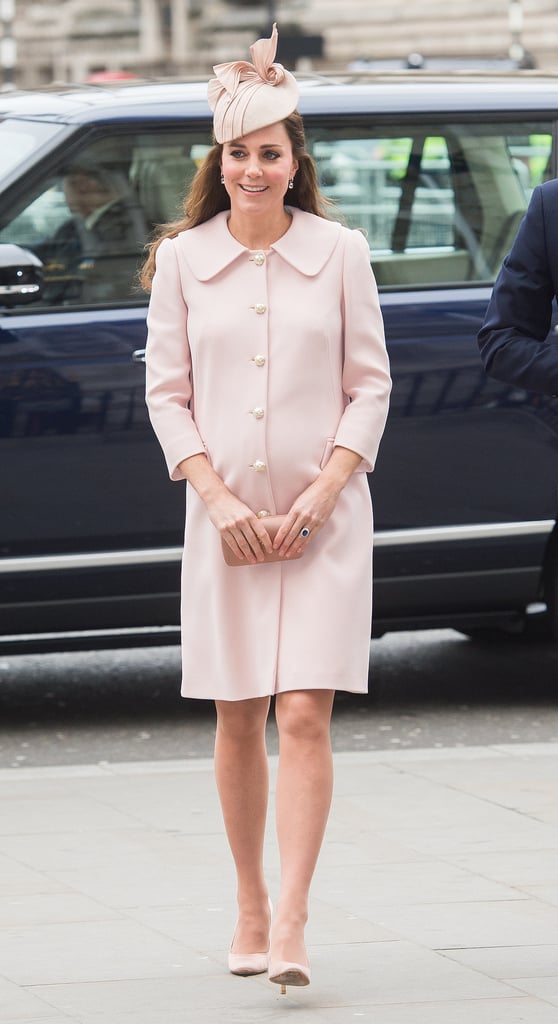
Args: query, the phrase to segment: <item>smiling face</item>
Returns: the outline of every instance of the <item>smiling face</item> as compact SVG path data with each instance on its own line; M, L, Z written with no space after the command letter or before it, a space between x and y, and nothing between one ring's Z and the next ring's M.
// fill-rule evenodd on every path
M231 201L231 210L239 214L262 213L271 214L283 208L284 197L288 187L289 180L297 172L298 164L294 158L290 139L284 124L280 122L248 134L239 139L224 144L222 154L222 170L225 186Z

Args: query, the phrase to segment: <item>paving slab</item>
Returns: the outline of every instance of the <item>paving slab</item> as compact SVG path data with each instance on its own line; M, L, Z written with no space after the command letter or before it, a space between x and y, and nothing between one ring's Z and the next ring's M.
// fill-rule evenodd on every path
M558 978L556 974L552 977L522 978L514 979L514 983L517 988L533 995L557 1008L558 1006ZM558 1013L556 1017L558 1021Z
M28 990L24 987L0 977L0 1018L3 1024L8 1021L16 1021L20 1024L26 1024L34 1019L44 1021L53 1016L53 1007L43 1000L38 993Z
M3 1024L261 1024L294 1021L298 1024L346 1024L363 1020L381 1024L554 1024L558 1021L558 817L554 791L558 768L558 744L520 744L489 747L344 753L336 755L336 788L329 827L313 886L307 935L312 969L312 986L282 995L265 977L238 979L226 972L227 949L235 924L234 870L224 837L210 759L0 770L0 1019ZM278 891L279 865L273 827L273 789L278 761L271 759L272 797L265 850L266 868L273 898Z
M558 945L534 945L530 946L510 946L455 950L445 953L453 959L486 974L491 977L504 980L542 978L554 975L558 985Z

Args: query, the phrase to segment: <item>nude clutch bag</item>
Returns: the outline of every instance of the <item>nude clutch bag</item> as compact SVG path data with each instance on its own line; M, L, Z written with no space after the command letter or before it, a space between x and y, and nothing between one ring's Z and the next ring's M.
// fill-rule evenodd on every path
M245 560L237 557L226 542L222 539L222 547L224 559L227 565L232 566L236 566L259 565L272 562L283 561L293 561L293 557L288 559L280 556L276 550L269 554L264 553L264 561L256 563L249 563ZM263 518L264 525L272 541L273 541L279 529L285 518L285 515L271 515ZM294 557L299 558L302 557L302 552Z

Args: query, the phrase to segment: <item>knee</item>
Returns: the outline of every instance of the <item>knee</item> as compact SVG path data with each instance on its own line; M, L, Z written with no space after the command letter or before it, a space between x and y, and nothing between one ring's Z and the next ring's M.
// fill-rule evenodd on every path
M217 702L217 729L226 738L235 741L245 741L253 737L264 733L268 710L268 701L252 700L229 702Z
M289 738L297 741L316 742L329 741L331 709L332 699L312 691L295 691L290 693L281 694L276 703L276 716L279 734L281 738Z

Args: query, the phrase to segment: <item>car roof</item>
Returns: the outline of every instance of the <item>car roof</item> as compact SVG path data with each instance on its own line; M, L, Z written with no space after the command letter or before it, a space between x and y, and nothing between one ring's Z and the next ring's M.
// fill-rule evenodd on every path
M300 109L303 114L396 114L468 112L475 113L538 111L558 110L558 76L522 71L505 75L493 73L443 73L402 71L391 73L356 72L337 75L300 77ZM206 118L211 116L207 101L207 81L122 82L100 85L50 87L41 90L4 92L0 97L0 117L32 118L65 124L80 124L157 118L168 119Z

